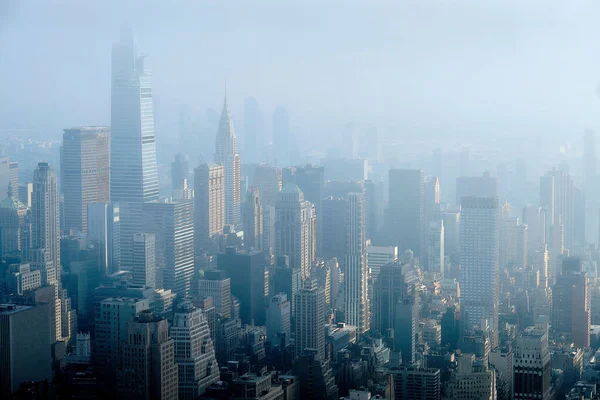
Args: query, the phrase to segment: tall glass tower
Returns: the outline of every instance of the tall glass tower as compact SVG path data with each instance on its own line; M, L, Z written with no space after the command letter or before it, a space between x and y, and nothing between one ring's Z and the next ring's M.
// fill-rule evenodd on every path
M119 42L115 43L112 50L111 137L111 201L120 203L121 229L121 248L122 252L121 267L127 270L132 269L133 243L133 234L142 231L143 225L142 203L157 200L159 195L151 81L151 74L144 62L146 57L137 55L131 32L123 32Z

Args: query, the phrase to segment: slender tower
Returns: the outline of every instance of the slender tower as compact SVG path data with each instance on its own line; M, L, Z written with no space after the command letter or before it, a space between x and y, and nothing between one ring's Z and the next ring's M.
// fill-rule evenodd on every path
M233 124L227 102L227 97L225 96L223 108L216 137L216 145L215 162L224 166L225 177L224 181L225 185L225 224L232 224L239 228L241 227L240 194L240 160L236 145L236 137Z
M137 55L131 32L125 32L118 43L113 44L112 55L111 129L111 174L110 185L111 201L119 202L121 223L121 268L131 270L133 266L133 234L143 231L143 216L142 203L157 200L159 196L151 80L151 74L144 62L146 57Z

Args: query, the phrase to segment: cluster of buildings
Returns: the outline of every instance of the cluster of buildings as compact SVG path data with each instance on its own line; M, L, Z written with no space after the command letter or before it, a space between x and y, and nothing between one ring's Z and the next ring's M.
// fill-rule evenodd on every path
M126 34L113 48L111 127L79 127L64 130L59 169L40 161L29 184L19 185L19 164L0 156L0 374L0 397L179 399L444 399L597 399L596 385L600 380L596 349L600 346L600 285L597 280L600 251L586 241L586 211L590 206L581 187L592 188L596 178L594 152L585 152L586 180L580 185L562 165L540 177L538 203L514 211L495 175L459 176L454 184L416 169L389 169L386 179L369 179L368 163L359 157L349 128L347 158L328 157L321 165L290 166L289 117L283 107L276 110L273 123L283 135L277 138L276 161L260 164L259 147L245 143L252 164L241 164L233 122L226 97L217 129L214 160L191 169L186 157L179 153L171 165L172 196L160 197L150 74L131 39ZM456 200L442 202L442 183L455 190ZM247 137L259 135L248 128Z

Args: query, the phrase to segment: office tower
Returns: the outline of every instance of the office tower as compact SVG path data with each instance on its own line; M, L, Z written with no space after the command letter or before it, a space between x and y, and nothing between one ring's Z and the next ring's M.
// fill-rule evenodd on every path
M236 137L233 124L227 102L226 96L225 98L216 138L216 143L215 162L224 167L224 200L225 223L233 225L237 227L241 227L240 206L241 201L240 184L240 160L236 145Z
M291 268L299 269L303 279L307 277L311 261L309 257L309 233L310 203L304 200L304 195L297 185L293 184L286 184L278 196L276 207L275 230L276 228L275 249L275 254L279 256L288 255Z
M316 359L323 360L325 352L324 323L325 325L325 297L324 290L317 287L317 282L313 279L308 279L304 281L304 287L296 293L294 301L295 341L296 355L301 354L306 349L314 349Z
M123 351L123 344L127 342L128 338L128 322L139 313L150 309L150 298L146 297L141 298L123 297L109 297L101 300L94 306L95 310L95 352L94 356L96 365L99 369L100 375L106 382L114 380L113 374L116 369L121 368L121 362Z
M317 218L316 209L313 203L307 202L308 208L307 206L308 239L308 260L311 266L314 261L315 261L317 253L317 229L318 231L317 222Z
M430 176L425 179L424 186L424 208L425 220L427 223L438 219L440 210L440 184L439 180L437 176Z
M546 322L541 322L527 328L520 334L516 341L514 352L513 363L514 373L513 377L514 399L536 399L547 400L551 398L551 359L548 341L548 327Z
M425 246L424 217L424 189L423 170L393 169L389 171L388 233L389 239L393 245L398 245L400 254L409 249L413 251L416 256L423 255Z
M304 194L304 199L310 202L315 206L317 222L317 242L320 243L321 239L322 224L321 219L322 201L324 197L325 188L324 173L324 168L320 166L307 165L302 167L297 167L295 173L295 182L296 184ZM317 245L317 253L320 254L320 245Z
M513 362L514 349L512 344L507 344L507 345L493 349L490 353L489 364L497 371L498 381L497 388L498 398L502 399L511 398L513 391L513 377L514 373Z
M574 211L573 216L574 220L573 225L573 238L574 242L572 250L573 254L580 254L584 251L586 244L586 224L587 216L586 207L587 199L586 194L582 188L574 185ZM592 210L592 215L597 214L596 210Z
M272 128L273 154L274 163L276 166L283 167L287 166L291 163L290 144L291 139L290 124L290 120L288 112L283 106L277 106L272 117Z
M133 283L145 287L156 288L156 277L157 273L156 264L156 235L153 233L139 233L134 234L133 243Z
M275 230L276 216L276 210L275 206L269 205L262 205L262 218L263 216L262 225L262 249L265 251L273 252L275 248L276 240L277 235Z
M590 312L591 300L589 292L589 283L587 274L583 269L582 264L580 259L576 257L566 257L562 263L562 272L557 278L556 284L552 288L552 318L551 322L552 328L557 333L566 335L578 347L585 348L590 346L590 333L591 316Z
M49 305L42 303L31 303L35 305L13 304L0 304L0 334L2 338L0 345L0 392L0 397L8 399L18 390L21 384L34 381L52 381L52 368L51 340L52 335L49 316L50 312Z
M264 116L259 107L257 100L253 97L249 97L245 99L244 106L244 133L245 137L244 158L248 160L248 162L253 163L263 162L266 161L265 153L265 123Z
M300 269L295 269L290 267L287 256L282 256L278 257L276 267L273 269L271 286L274 293L285 293L291 304L291 311L292 317L294 317L295 309L295 302L296 294L302 287L302 281Z
M460 247L459 243L460 239L460 207L457 207L457 209L447 210L442 214L442 219L444 226L444 254L452 260L457 260L460 252Z
M111 123L110 154L111 165L110 180L110 200L120 205L121 238L121 268L127 270L132 269L133 243L133 234L143 232L143 217L142 202L158 200L159 194L158 180L151 80L151 73L147 65L145 56L138 56L131 32L123 32L120 41L113 44L112 53Z
M27 207L15 197L11 187L9 188L7 196L2 200L0 200L0 257L4 257L10 255L21 255L21 233L27 212Z
M263 252L249 251L251 252L238 252L233 248L227 248L226 253L218 255L217 262L218 268L224 271L231 280L231 294L239 298L241 304L240 311L242 322L246 324L264 325L266 319L265 310L266 300L269 294L268 273L265 268L265 256Z
M246 201L244 202L242 216L243 217L244 243L245 248L250 249L254 249L258 251L262 251L263 239L262 229L263 223L262 208L258 189L249 187Z
M34 290L42 286L42 282L41 271L37 270L32 270L30 264L19 264L14 266L10 266L6 274L6 287L9 293L22 296L25 291Z
M460 252L461 268L460 273L461 309L466 329L480 326L482 320L487 320L492 332L492 344L494 348L498 343L498 308L499 256L499 227L500 211L497 198L469 197L463 197L460 228Z
M529 258L528 253L528 226L521 223L518 218L503 216L500 221L499 248L499 269L509 268L517 270L522 270L527 267Z
M156 232L156 253L157 287L171 290L179 296L185 297L191 291L191 283L194 271L194 212L193 201L173 201L169 199L144 203L143 208L145 217L144 226L144 232Z
M416 362L416 339L418 330L419 312L419 295L414 289L405 295L395 306L394 331L394 350L400 351L402 358L404 364L409 365Z
M267 338L270 339L273 343L277 343L276 338L286 335L284 337L289 337L291 330L291 304L288 300L286 293L278 293L269 300L267 308L266 323L266 328Z
M476 360L474 355L469 353L464 353L458 358L456 370L447 385L446 389L448 398L459 399L459 398L497 400L496 379L496 371L493 369L489 369L487 364L481 363L480 360Z
M61 309L61 331L62 341L64 341L67 346L72 346L74 340L77 332L77 312L72 306L72 302L70 297L68 297L67 289L61 289L60 293Z
M216 235L221 234L225 223L225 186L224 167L216 164L202 164L194 170L194 185L195 189L194 204L195 249L198 256L203 250L215 248L212 244Z
M33 183L29 182L28 182L23 185L20 185L18 189L18 197L21 202L29 208L31 205L32 201Z
M523 209L522 218L522 223L527 225L528 235L528 258L531 260L533 254L537 251L539 251L546 247L546 238L545 217L544 210L540 207L529 205Z
M257 166L254 175L254 179L250 182L252 186L258 187L261 203L263 206L268 205L275 206L277 200L277 196L282 187L282 173L281 168L274 167L262 164Z
M18 162L14 161L10 161L12 162L9 162L9 176L10 184L12 191L14 197L18 200L20 200L19 195L19 167Z
M368 180L364 182L366 215L366 233L367 239L373 240L377 238L383 225L383 219L384 207L383 203L384 199L384 185L383 181L376 181Z
M398 259L398 246L375 246L371 245L366 248L367 256L367 265L371 275L372 279L377 279L379 275L382 266L393 262Z
M574 235L574 209L575 205L574 190L574 184L568 172L554 168L545 175L540 178L540 204L546 211L546 229L550 231L550 238L551 256L558 257L561 246L560 239L564 240L564 248L572 250L575 238ZM562 235L558 232L563 229Z
M329 360L323 360L316 349L310 349L298 354L298 359L294 362L292 370L293 375L297 377L300 387L299 394L299 398L304 399L335 400L339 398L339 393ZM322 327L321 331L324 331Z
M126 342L123 346L123 367L117 372L117 394L119 398L124 399L138 398L143 399L155 399L178 400L178 367L175 361L175 344L173 339L169 337L169 325L167 320L154 317L151 312L143 312L127 323L127 336Z
M13 197L17 200L19 200L19 191L18 193L19 186L18 173L19 169L18 167L18 163L14 161L10 161L9 157L5 156L0 156L0 200L2 200L8 196L9 186L13 192Z
M395 399L400 400L409 400L413 399L430 400L440 400L441 396L440 379L440 370L435 368L419 368L415 366L401 366L397 369L391 370L394 387Z
M208 322L202 310L194 307L191 303L186 301L176 309L170 331L171 337L174 343L174 357L178 367L179 399L193 399L203 394L208 386L219 380L219 370L215 355L214 345L211 336Z
M61 157L61 187L64 198L64 222L66 231L74 230L87 234L87 208L90 203L110 201L110 127L78 127L64 130Z
M120 246L121 242L120 233L120 211L118 203L92 203L88 205L87 218L87 232L88 241L94 244L99 251L100 259L100 263L99 268L103 275L108 275L119 271L121 254Z
M226 318L218 317L217 321L215 345L217 362L221 365L225 365L232 359L233 353L237 347L240 341L241 331L241 324L239 318Z
M352 193L347 196L346 201L345 238L346 236L345 269L345 321L351 325L358 327L359 335L369 331L370 317L369 313L370 309L368 294L368 276L366 254L365 215L365 202L363 193Z
M200 297L211 297L217 313L224 318L230 318L232 314L231 311L231 279L227 277L224 271L216 270L205 271L203 279L198 280L198 292Z
M321 216L322 226L322 234L321 238L322 248L322 256L324 260L330 260L335 257L345 264L346 240L346 200L342 198L334 198L330 197L322 200L322 212Z
M444 227L443 220L439 220L437 221L431 221L428 223L427 240L427 252L426 257L427 265L427 269L432 272L436 272L440 274L443 279L445 271L445 258Z
M461 174L461 176L456 178L456 204L460 205L463 197L468 197L472 196L481 197L498 197L498 183L496 178L491 176L489 172L484 172L482 176L465 176Z
M175 159L171 164L171 184L173 192L184 189L185 184L189 179L189 165L187 157L183 153L179 153L175 155Z

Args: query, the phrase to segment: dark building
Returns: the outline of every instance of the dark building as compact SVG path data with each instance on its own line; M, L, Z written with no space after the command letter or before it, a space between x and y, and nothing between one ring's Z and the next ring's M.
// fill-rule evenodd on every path
M187 158L184 154L179 153L175 155L175 160L171 164L171 182L173 191L178 190L183 190L185 184L189 178L189 166Z
M300 388L300 398L304 399L327 400L338 400L338 388L335 382L329 360L320 360L317 355L315 350L305 350L294 363L292 369L293 375L297 376Z
M346 201L342 198L336 198L330 197L323 200L322 205L322 212L321 216L322 224L322 256L324 260L330 260L336 257L341 264L345 259L345 253L346 249L345 236Z
M419 256L424 254L425 245L424 202L424 179L422 170L398 169L391 169L389 173L388 230L388 237L391 245L397 245L400 254L409 249L414 252L415 256Z
M294 310L294 301L295 295L302 287L301 273L299 269L294 269L289 266L288 256L279 256L277 260L276 266L272 269L273 273L271 279L271 288L273 289L273 293L286 293L288 299L291 303L291 312L293 318Z
M416 352L416 337L418 328L419 312L419 295L412 289L396 306L396 312L394 324L394 349L401 352L403 363L409 365L415 362Z
M419 368L407 366L402 366L398 369L392 369L391 372L393 376L394 382L395 400L411 400L415 399L426 400L439 400L441 395L440 384L440 370L433 368Z
M377 239L383 224L384 196L384 186L383 181L374 181L368 180L364 182L365 197L366 219L365 223L366 225L366 238L373 240Z
M492 177L489 172L485 172L482 176L462 176L456 178L456 204L460 205L463 197L468 197L472 196L481 197L498 197L498 183L496 178Z
M310 164L302 167L295 167L291 173L291 176L294 182L304 194L304 200L308 201L314 205L316 210L317 226L317 255L321 255L322 231L323 221L321 215L322 205L322 201L325 196L324 168L320 166L314 166Z
M265 267L265 256L263 252L252 251L248 252L238 252L233 248L227 248L226 252L218 255L217 263L219 269L225 271L226 275L231 279L231 291L232 295L238 297L240 301L240 313L241 319L243 324L266 325L266 302L269 294L268 273Z

